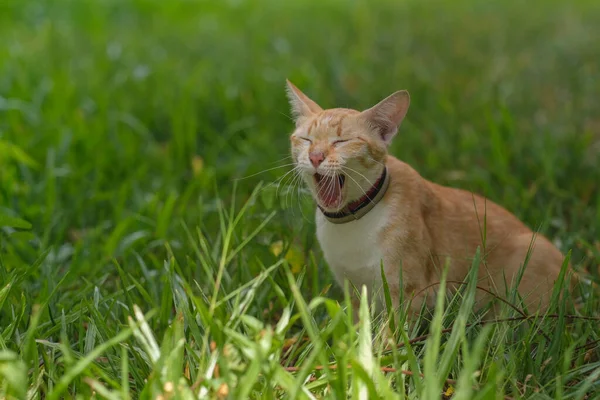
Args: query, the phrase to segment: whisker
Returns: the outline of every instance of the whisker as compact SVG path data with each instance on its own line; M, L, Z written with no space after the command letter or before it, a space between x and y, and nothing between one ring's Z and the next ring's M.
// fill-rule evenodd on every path
M380 161L375 160L375 159L368 155L366 155L366 159L367 158L372 161L380 165L381 166L385 167L385 164L380 162Z
M282 176L278 178L273 182L269 185L277 184L281 182L287 175L293 172L299 168L300 167L296 166L287 172Z
M283 180L291 173L292 173L300 167L297 166L287 172L282 176L278 178L261 189L261 192L273 186L277 186L278 189ZM278 190L277 188L276 195L277 197L277 192Z
M325 195L327 197L332 193L333 193L335 182L334 184L334 179L335 175L332 173L333 174L329 174L325 175L328 177L327 185L327 189Z
M282 168L288 167L296 164L294 163L288 163L290 164L286 164L263 170L254 174L240 178L234 180L237 181L238 181L250 178L261 174L267 172L277 169Z
M288 155L288 156L282 158L278 160L271 162L269 162L269 164L273 164L281 162L288 159L292 158L292 155Z
M331 189L331 180L327 178L321 178L323 179L327 179L326 183L325 190L323 197L327 197L328 196ZM325 175L323 176L329 177L329 175Z
M373 201L368 195L365 191L351 175L347 174L347 175L357 186L363 193L372 204Z
M338 174L335 173L335 170L332 170L332 174L330 180L330 193L328 194L333 194L339 184L339 181Z
M276 192L276 197L280 196L279 195L279 189L282 187L280 186L284 186L284 180L287 176L288 178L290 174L295 172L299 167L296 167L291 170L287 172L281 180L277 187ZM295 175L292 175L292 179L293 177Z
M291 179L291 182L287 185L286 189L285 200L284 202L287 209L288 199L291 195L293 201L293 192L295 183L299 175L295 174L294 175ZM293 208L292 209L292 215L296 216L295 215Z
M296 188L296 193L298 205L298 209L299 209L303 219L304 220L308 222L308 219L302 210L301 197L307 193L302 192L303 184L303 179L302 177L299 173L297 178L293 183ZM294 209L292 208L292 209L294 213Z
M303 181L302 183L302 178L299 174L298 176L298 178L295 182L295 185L296 189L295 193L297 197L298 203L298 207L304 219L305 218L300 202L300 196L301 198L300 189L301 188Z
M369 180L366 176L355 170L345 165L341 167L344 168L345 168L359 175L363 178L372 186L375 184Z
M306 218L303 212L302 208L300 190L300 185L297 185L296 189L296 193L298 208L302 217L303 220L306 220Z
M293 177L290 184L288 185L288 189L286 194L285 203L286 207L287 205L287 201L289 196L291 196L290 203L290 208L292 205L293 200L294 186L298 184L300 179L301 179L301 175L297 172ZM293 213L293 209L292 207L292 211Z
M292 210L292 215L296 218L295 212L297 211L292 207L293 201L293 196L296 195L297 199L298 208L304 221L309 222L306 216L303 211L301 202L301 198L305 193L300 192L303 185L303 178L301 174L297 173L293 180L289 189L290 194L291 198L290 206Z
M279 110L279 114L283 115L284 116L290 120L291 121L295 120L290 116L289 115L284 113L280 111Z

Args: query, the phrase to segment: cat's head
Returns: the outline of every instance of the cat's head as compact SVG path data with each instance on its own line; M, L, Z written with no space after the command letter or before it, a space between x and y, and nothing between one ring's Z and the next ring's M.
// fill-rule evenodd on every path
M338 108L324 110L287 80L287 91L296 127L290 138L292 157L298 171L306 183L318 205L326 211L333 212L343 209L347 204L364 196L380 177L385 167L388 146L395 135L409 107L410 99L408 91L397 91L374 106L364 111Z

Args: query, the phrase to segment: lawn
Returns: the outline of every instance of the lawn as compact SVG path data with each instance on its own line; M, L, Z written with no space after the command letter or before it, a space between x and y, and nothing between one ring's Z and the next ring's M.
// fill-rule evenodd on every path
M311 398L460 399L600 399L600 290L589 282L600 282L600 8L595 0L476 1L472 0L283 1L2 0L0 8L0 398L15 399L214 399ZM434 313L405 331L401 312L370 316L366 302L360 306L361 322L353 326L347 300L349 289L335 285L314 236L314 205L289 174L289 134L293 128L284 92L286 77L325 107L366 108L399 88L411 92L412 106L390 152L415 167L427 179L484 194L551 238L585 278L580 307L556 297L548 315L535 318L507 304L501 320L485 324L472 309L474 284L446 302L441 295ZM390 347L380 332L393 327Z

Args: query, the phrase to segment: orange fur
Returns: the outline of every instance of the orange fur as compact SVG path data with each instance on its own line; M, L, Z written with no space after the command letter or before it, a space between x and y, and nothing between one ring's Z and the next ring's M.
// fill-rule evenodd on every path
M355 280L354 285L371 284L374 291L381 282L373 276L379 274L379 264L363 252L371 251L381 259L392 296L396 304L403 290L406 296L416 295L412 310L419 310L424 299L431 305L432 296L427 296L440 278L441 269L449 262L448 282L465 281L478 246L482 256L478 285L502 296L506 293L505 280L511 285L522 265L528 257L526 268L518 289L528 307L545 309L548 305L553 285L559 274L564 258L560 251L544 236L536 234L510 212L489 200L463 190L441 186L423 178L412 167L387 154L387 148L408 109L409 97L407 92L397 92L370 109L362 112L345 109L322 109L288 81L288 94L296 119L296 128L291 138L293 159L317 202L325 211L337 211L369 190L386 166L390 176L390 185L382 200L361 220L341 225L330 224L317 209L317 233L326 258L337 278ZM328 207L315 183L314 174L330 176L344 175L348 178L338 193L335 188L330 188L341 201L334 207ZM316 151L322 152L326 159L318 166L310 165L309 154ZM361 234L370 245L345 258L346 253L361 247ZM401 271L403 287L399 287ZM356 229L367 230L357 234ZM482 291L481 299L487 298Z

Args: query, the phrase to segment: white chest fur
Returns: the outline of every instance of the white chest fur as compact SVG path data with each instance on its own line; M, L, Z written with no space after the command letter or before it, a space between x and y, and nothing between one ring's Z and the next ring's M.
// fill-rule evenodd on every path
M339 283L343 285L343 279L347 279L360 291L363 284L369 289L369 293L378 290L381 284L381 271L380 267L383 257L383 252L380 245L380 234L382 230L388 223L388 206L381 202L360 219L342 224L335 224L327 221L321 212L317 210L316 222L317 226L317 236L326 260Z

